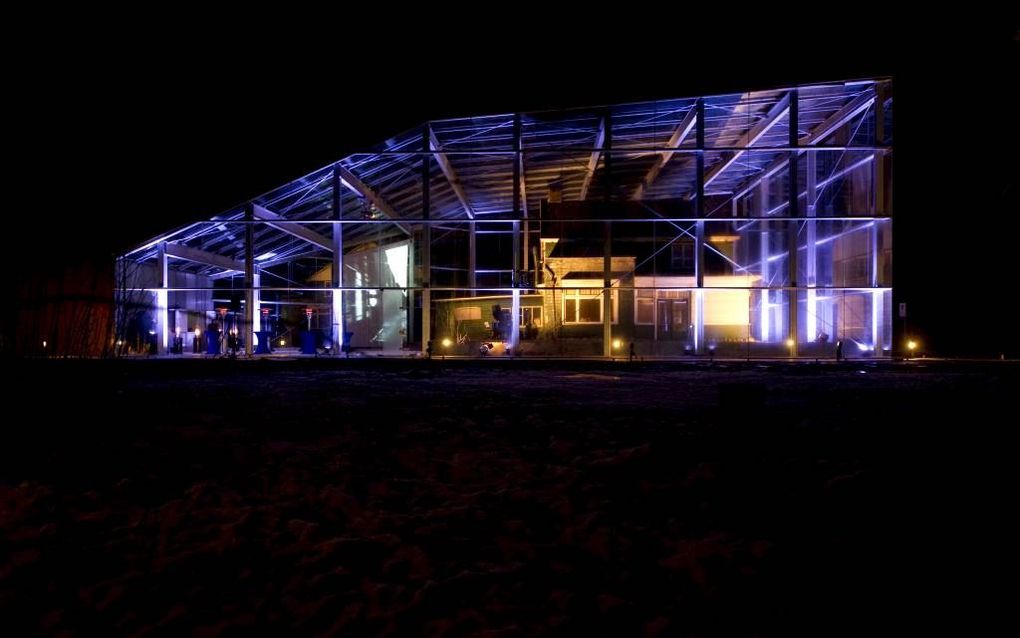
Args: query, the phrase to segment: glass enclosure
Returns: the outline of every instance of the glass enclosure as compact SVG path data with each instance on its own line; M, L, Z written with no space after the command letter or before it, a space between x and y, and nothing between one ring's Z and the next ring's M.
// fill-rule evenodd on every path
M429 122L256 198L244 206L157 237L118 259L117 349L121 354L378 356L753 357L832 356L839 341L846 355L888 356L892 342L892 90L887 78L552 112L507 114Z

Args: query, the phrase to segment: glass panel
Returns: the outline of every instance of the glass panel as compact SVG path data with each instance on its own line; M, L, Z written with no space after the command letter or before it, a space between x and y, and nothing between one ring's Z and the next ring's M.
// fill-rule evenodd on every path
M593 149L598 136L604 111L597 109L568 109L568 110L536 112L521 114L522 132L522 148L527 151L542 149Z
M873 146L875 142L875 84L870 81L803 87L799 89L798 127L801 132L799 145Z
M383 219L398 216L403 219L422 217L422 155L415 153L386 153L382 154L356 154L343 159L342 164L358 181L377 195L380 199L374 201L363 193L359 183L350 184L349 188L358 193L364 201L368 219ZM442 202L430 202L432 206L432 216L436 217L445 211L455 213L457 209L454 202L444 206ZM444 178L433 156L431 160L430 184L438 185ZM413 145L414 152L422 150L420 135ZM345 219L349 217L345 209Z
M513 149L513 116L509 114L468 117L444 120L430 120L430 127L440 149L449 153L469 151L485 151L502 150L509 151Z
M876 168L875 159L882 156L874 151L848 150L831 151L823 150L811 150L802 154L798 160L800 213L805 216L860 216L875 214L875 199L874 181ZM809 199L809 193L813 189L814 199Z
M526 317L531 324L513 321L514 295L506 290L478 290L456 289L454 290L434 291L431 307L431 338L433 345L433 355L478 357L483 356L509 356L514 354L512 346L515 328L519 339L518 355L534 354L538 343L548 339L543 326L537 325L535 321L542 316L547 300L541 295L521 290L518 297L520 310L518 317Z
M883 287L891 284L891 224L890 220L854 221L822 220L817 221L803 220L798 236L798 273L797 280L806 286L825 287Z
M816 350L819 355L834 356L835 343L843 341L842 355L847 358L880 356L889 349L891 342L891 292L878 290L874 291L801 291L799 297L805 326L801 337L807 344L806 353Z
M705 221L705 287L781 287L788 284L789 279L787 247L791 237L791 231L796 232L800 222L791 220L752 220L736 219L732 221Z
M752 291L745 289L735 289L733 290L706 290L701 293L704 305L702 313L704 324L704 341L703 350L711 355L738 356L746 353L749 345L748 338L750 334L751 302Z
M553 150L545 151L534 150L523 153L524 174L523 175L528 217L535 218L541 217L546 218L573 219L593 216L590 212L586 213L576 207L576 202L589 199L600 201L603 195L600 184L603 163L600 156L593 173L589 175L588 170L592 155L591 151L586 152ZM508 192L512 192L512 174L510 175L511 184L507 184ZM594 142L588 141L589 146Z
M613 148L618 149L663 149L681 147L693 148L695 144L693 110L695 106L695 99L680 99L645 102L612 106L613 138Z

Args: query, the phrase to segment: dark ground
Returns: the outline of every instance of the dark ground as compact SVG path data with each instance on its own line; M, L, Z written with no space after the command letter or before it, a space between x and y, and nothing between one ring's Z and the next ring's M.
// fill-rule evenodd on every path
M345 635L510 636L539 634L608 636L908 634L990 628L1010 597L998 577L1012 572L1002 541L1013 506L1009 438L1020 367L1011 364L787 365L722 364L708 365L433 361L171 362L25 361L7 365L0 475L0 619L26 633L109 635Z

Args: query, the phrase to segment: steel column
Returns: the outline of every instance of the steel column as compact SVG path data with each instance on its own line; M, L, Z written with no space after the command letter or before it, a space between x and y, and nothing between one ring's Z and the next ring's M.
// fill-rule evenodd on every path
M696 223L695 246L695 271L696 285L694 309L694 345L696 353L703 353L705 348L704 329L704 310L705 296L703 291L705 266L704 262L705 216L704 188L705 184L705 139L704 98L699 98L696 103L696 209L695 216L699 219Z
M421 348L422 354L426 354L432 336L431 327L431 224L424 224L422 231L422 274L423 280L420 284L422 288L422 311ZM430 183L431 162L432 156L431 153L422 156L421 176L422 186L422 208L423 218L427 220L431 218ZM430 143L430 127L427 122L422 131L423 149L428 151Z
M789 346L789 356L797 357L799 336L798 323L798 224L794 220L799 217L798 196L798 166L799 152L797 148L799 141L798 129L799 123L799 93L794 89L791 93L789 109L789 145L791 149L789 163L789 205L788 210L791 220L788 224L787 237L789 289L787 291L787 339L793 344Z
M604 221L603 269L603 356L612 357L612 226L612 222ZM611 150L612 144L612 122L611 111L607 109L603 118L603 136L602 134L604 173L604 189L603 198L606 205L605 212L610 213L613 191L612 166L613 166Z
M245 219L249 223L245 224L245 276L244 280L245 292L245 354L250 357L254 354L254 313L255 309L254 278L255 267L254 262L254 223L254 204L250 203L246 206Z
M761 220L760 243L761 269L762 284L760 308L760 341L766 342L771 340L770 327L771 313L770 302L771 298L770 289L771 285L769 267L770 246L769 227L769 221ZM766 177L759 182L759 193L756 203L756 215L761 216L768 205L770 179Z
M513 163L513 208L512 215L513 221L512 247L513 251L512 266L512 302L510 334L510 346L512 353L516 356L520 338L520 286L521 260L521 193L520 189L521 181L521 121L520 114L514 114L513 123L513 145L515 152Z
M817 222L812 220L816 215L817 190L816 189L817 151L810 150L806 151L806 213L808 218L806 222L806 260L805 269L807 290L806 295L806 332L805 337L809 342L815 340L818 336L816 280L817 264L817 247L816 243L817 229Z
M158 245L157 254L157 277L160 290L156 294L156 326L154 326L157 342L157 352L164 355L168 349L169 313L168 294L169 280L167 247L165 242Z
M335 352L341 352L344 344L345 320L342 288L343 284L343 233L344 225L339 222L343 219L342 200L342 179L339 168L339 164L334 164L332 174L331 195L332 217L334 221L332 231L331 244L333 259L331 271L332 297L332 324L334 332L333 341Z

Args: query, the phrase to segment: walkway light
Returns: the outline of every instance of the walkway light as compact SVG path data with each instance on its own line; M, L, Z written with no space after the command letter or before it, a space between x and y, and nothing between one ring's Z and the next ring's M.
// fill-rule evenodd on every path
M451 339L447 337L442 339L442 346L447 348L451 346L453 344L452 343Z
M916 341L913 340L909 340L907 344L908 349L912 352L916 349L918 345Z
M620 339L615 339L612 341L612 345L613 349L620 349L622 343Z
M793 347L795 342L792 338L788 338L785 343L787 347L791 348Z

